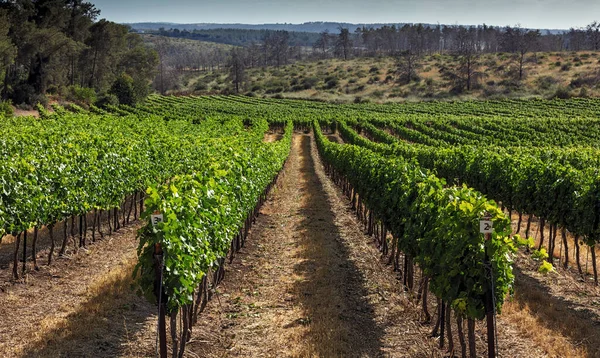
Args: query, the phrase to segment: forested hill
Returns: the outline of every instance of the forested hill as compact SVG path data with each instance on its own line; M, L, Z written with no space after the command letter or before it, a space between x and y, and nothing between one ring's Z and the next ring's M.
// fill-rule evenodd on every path
M272 30L222 29L194 30L190 31L186 30L160 28L159 30L148 30L147 32L162 36L195 40L238 46L248 46L255 44L263 43L266 39L276 31ZM292 46L313 46L320 38L320 33L302 32L287 32L287 45Z
M43 1L0 1L0 74L0 95L4 104L9 103L26 106L39 104L47 105L49 101L48 95L67 97L81 101L113 104L124 103L134 104L148 95L159 61L158 55L155 50L146 46L139 35L130 32L128 27L100 18L100 11L91 2L63 0Z
M326 31L332 34L336 34L340 32L340 28L346 28L352 31L357 28L371 28L376 29L387 26L401 27L409 23L356 23L334 22L307 22L300 24L283 23L267 24L248 24L202 23L184 24L161 22L144 22L142 23L133 23L125 24L138 31L157 31L162 28L167 30L172 29L183 31L227 29L246 30L281 30L299 32L320 33ZM545 33L549 32L555 34L563 32L565 30L555 29L542 29L541 32ZM427 27L434 27L439 26L438 24L421 24Z

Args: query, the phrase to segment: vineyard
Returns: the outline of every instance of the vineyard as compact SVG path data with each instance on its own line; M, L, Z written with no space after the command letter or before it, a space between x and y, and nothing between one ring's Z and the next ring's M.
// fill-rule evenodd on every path
M582 319L581 327L571 329L539 313L535 320L548 329L548 340L567 344L552 348L521 331L514 319L517 302L522 316L526 309L520 291L534 290L533 281L543 296L554 297L550 287L578 287L576 303L568 295L551 301L577 320L581 310L591 309L597 297L598 272L595 246L600 237L600 101L589 99L341 105L317 102L233 96L181 97L151 96L144 105L84 109L77 106L39 108L40 117L3 118L0 125L0 305L15 307L41 281L55 279L58 271L77 273L86 256L103 255L94 247L119 247L118 241L129 235L137 250L126 274L136 294L145 297L146 318L136 323L147 336L126 350L79 352L45 338L11 342L16 331L0 328L0 356L51 356L61 355L193 357L199 356L344 356L590 356L600 354L593 328L600 319L595 311ZM239 318L240 303L260 295L259 286L272 295L248 304L245 318ZM16 323L20 318L0 309L6 322ZM270 327L292 313L300 315L291 322ZM280 351L295 339L299 341L297 350ZM291 312L269 311L283 305ZM214 348L230 339L228 348Z

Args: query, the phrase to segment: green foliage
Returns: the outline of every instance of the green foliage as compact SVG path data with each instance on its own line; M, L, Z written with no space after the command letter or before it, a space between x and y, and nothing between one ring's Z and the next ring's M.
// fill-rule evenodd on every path
M80 85L69 86L68 91L67 100L73 101L80 104L84 104L88 106L96 102L97 98L96 91L92 88L81 87Z
M138 97L137 99L136 92L134 86L134 82L132 77L126 74L121 74L115 81L112 85L109 93L115 95L118 99L119 103L122 104L133 106L137 103Z
M534 250L532 253L532 258L535 260L541 261L546 260L550 257L544 247L539 250Z
M535 83L540 89L547 90L551 88L559 82L557 79L551 76L542 76L537 79L536 79Z
M572 97L572 94L569 88L560 86L562 87L558 87L554 93L551 98L566 99L568 99Z
M545 274L556 271L552 264L546 261L543 261L538 269L538 272L544 274Z
M12 104L9 100L7 101L1 101L0 104L0 116L5 117L10 117L14 116L14 110L12 106Z
M138 271L144 293L152 293L152 243L160 243L171 258L167 284L172 310L188 300L190 290L207 271L220 261L246 215L289 151L289 124L284 142L262 143L267 123L313 125L322 157L335 172L347 178L376 215L398 240L397 247L412 257L431 278L431 288L436 295L452 303L454 309L470 317L481 318L483 294L491 288L481 261L486 249L492 260L498 305L512 285L511 258L515 245L533 246L532 238L511 237L508 219L488 197L510 209L539 217L569 230L591 245L597 243L600 189L597 170L600 165L600 101L594 99L411 103L380 105L366 103L342 105L305 101L237 96L183 97L151 96L143 106L108 105L106 111L90 105L90 113L76 109L76 115L57 105L53 114L40 107L43 120L27 117L0 121L0 139L4 147L0 155L0 221L0 232L18 232L92 210L118 207L127 195L148 188L148 210L165 212L166 222L156 227L147 226L140 232L142 244ZM495 232L490 242L478 233L479 218L485 210L493 215ZM346 145L331 144L318 129L335 123ZM534 254L543 261L543 251Z
M117 106L119 103L119 98L115 95L110 93L106 93L98 97L97 102L96 100L95 105L101 108L104 108L110 106Z
M533 248L535 246L535 242L533 237L530 237L526 239L517 234L513 236L513 239L518 247L520 247Z
M353 145L339 145L328 141L320 131L320 127L316 121L313 127L317 135L318 148L325 162L351 183L376 217L383 221L397 240L398 249L415 258L424 272L431 280L431 290L441 299L454 303L454 308L468 317L482 319L485 313L484 299L487 290L491 290L483 262L486 250L492 259L492 268L494 272L494 287L499 311L514 279L511 256L515 249L510 234L510 221L495 204L468 187L445 187L445 182L419 167L416 163L401 157L388 157L377 154L369 149ZM489 242L479 232L479 220L486 212L490 214L494 223L494 232ZM338 123L338 128L344 133L349 134L344 123Z
M287 125L285 139L274 144L262 143L262 134L268 127L265 122L258 122L251 133L238 139L224 138L221 143L215 142L202 149L203 156L196 159L193 165L194 173L173 177L164 185L152 185L147 189L146 210L142 218L149 219L151 214L158 211L163 215L165 221L155 226L150 223L139 231L140 244L138 249L139 263L136 268L140 273L141 287L148 297L153 290L154 272L153 256L156 244L160 244L165 256L165 267L163 282L168 299L168 309L172 311L192 302L192 295L204 276L218 265L227 254L231 242L269 184L281 168L290 148L292 127L291 122Z
M327 89L332 89L338 86L339 84L339 80L337 77L333 76L329 76L324 79L325 87Z
M375 98L376 98L380 99L384 97L384 92L379 90L374 91L371 95Z
M309 89L313 88L318 84L319 80L317 77L307 77L302 80L302 85L304 88L305 89Z
M154 74L158 60L156 52L146 47L137 34L130 33L127 26L114 23L103 19L96 21L100 12L92 3L84 1L28 1L24 3L8 1L3 3L0 13L0 70L4 74L5 96L11 99L14 104L48 105L45 95L49 93L59 95L65 94L78 103L88 105L95 101L93 91L75 88L74 83L100 92L108 90L118 73L125 72L133 77L136 84L147 84ZM138 96L143 93L142 86L136 86ZM16 62L10 71L4 71ZM66 93L62 92L68 87L72 87Z

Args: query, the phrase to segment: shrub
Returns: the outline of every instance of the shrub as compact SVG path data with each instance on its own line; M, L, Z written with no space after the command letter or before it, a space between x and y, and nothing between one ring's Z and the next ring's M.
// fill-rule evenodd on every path
M319 78L315 77L308 77L304 79L303 78L302 84L305 90L306 89L310 89L317 85L319 81Z
M570 70L571 69L571 65L569 64L563 64L560 69L560 70L565 72Z
M331 89L337 87L339 83L338 79L336 78L332 78L326 81L326 87L327 89Z
M271 94L280 93L284 91L284 88L282 87L272 87L274 88L269 88L265 90L266 95L267 94Z
M13 86L13 92L11 97L15 103L21 103L31 105L37 104L33 101L33 98L36 94L34 87L26 83L21 83Z
M2 115L4 117L10 117L14 116L14 110L10 101L11 100L6 100L8 101L4 101L0 102L0 115Z
M289 83L287 80L278 78L273 78L265 83L265 92L268 93L277 93L285 91L289 88Z
M573 79L570 83L570 87L575 88L580 88L587 85L588 86L594 86L598 81L598 77L593 75L589 75L585 76L586 75Z
M34 94L31 98L31 104L35 106L40 105L44 107L47 107L49 102L47 97L43 94Z
M194 88L195 91L204 91L208 90L208 85L204 82L200 80L195 83Z
M116 95L110 93L106 93L108 94L101 95L97 100L95 104L97 107L104 108L110 105L111 106L115 106L119 104L119 100Z
M485 87L481 95L484 98L492 99L493 98L503 98L502 92L498 87L494 86Z
M551 76L542 76L537 79L536 80L535 82L538 87L543 90L547 90L558 83L558 80Z
M111 87L109 93L115 95L118 99L119 103L131 106L135 106L136 102L136 98L133 79L128 75L123 73L117 78Z
M78 85L70 86L69 85L67 99L80 104L84 104L88 106L96 102L97 98L96 91L92 88L82 87Z
M560 86L562 87L559 87L551 97L551 98L568 99L572 97L572 94L568 88L564 87Z
M384 92L379 90L375 90L377 91L374 91L371 95L376 98L383 98L384 94Z
M516 79L515 78L511 78L509 79L505 79L499 82L498 85L506 87L508 89L513 90L517 90L521 88L522 87L522 83Z
M14 108L25 111L29 111L33 109L34 108L30 105L25 103L21 103L14 106L16 107Z

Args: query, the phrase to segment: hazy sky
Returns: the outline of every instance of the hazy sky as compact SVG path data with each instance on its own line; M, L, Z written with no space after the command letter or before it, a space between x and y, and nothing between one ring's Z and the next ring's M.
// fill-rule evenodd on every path
M117 22L238 23L299 23L311 21L326 21L359 23L390 22L415 22L453 24L469 24L512 25L519 24L525 27L561 29L584 26L595 20L600 20L600 0L458 0L302 0L170 0L90 0L102 11L101 17Z

